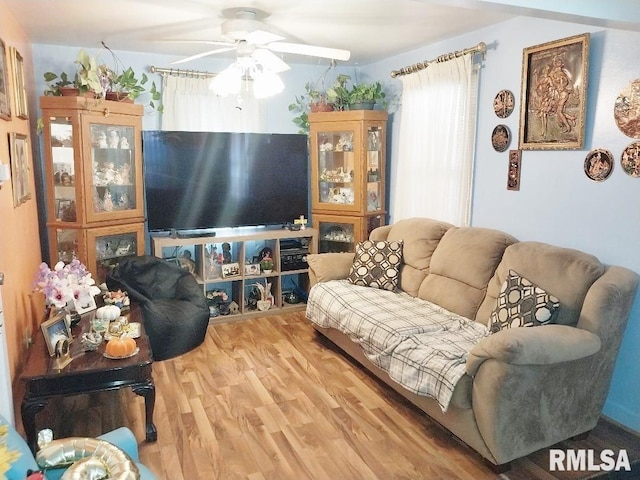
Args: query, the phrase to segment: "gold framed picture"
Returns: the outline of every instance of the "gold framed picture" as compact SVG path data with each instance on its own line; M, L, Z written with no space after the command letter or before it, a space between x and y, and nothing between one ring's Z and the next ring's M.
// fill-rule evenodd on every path
M66 312L63 311L41 323L41 328L45 341L49 355L54 357L56 354L56 347L59 342L65 340L70 341L72 338L71 330L66 318Z
M13 81L14 91L14 107L16 116L22 119L28 119L26 90L24 72L24 62L22 57L15 47L10 47L10 54L14 75Z
M587 98L590 35L587 33L523 49L523 55L519 143L519 149L527 150L581 149L584 145L585 117Z
M27 136L22 134L12 132L9 134L10 141L11 171L14 202L14 206L18 206L28 200L31 196L29 186L29 172L28 149Z
M5 43L0 38L0 118L7 120L11 120L11 111L8 90L8 67Z

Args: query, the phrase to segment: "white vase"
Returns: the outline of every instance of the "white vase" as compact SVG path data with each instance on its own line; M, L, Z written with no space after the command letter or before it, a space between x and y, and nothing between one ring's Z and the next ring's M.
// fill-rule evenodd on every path
M263 311L269 310L271 306L271 301L267 300L260 300L258 301L257 302L257 306L258 310Z

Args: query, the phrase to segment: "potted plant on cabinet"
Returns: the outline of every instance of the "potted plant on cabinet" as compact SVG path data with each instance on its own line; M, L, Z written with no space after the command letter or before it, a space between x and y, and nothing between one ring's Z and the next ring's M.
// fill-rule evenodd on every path
M349 92L349 108L352 110L369 110L373 109L375 104L380 102L384 99L386 95L379 81L374 83L367 83L355 84Z
M78 54L75 63L77 67L72 81L66 71L59 74L50 71L44 73L44 79L48 86L44 93L45 95L62 96L75 96L82 95L95 97L102 96L103 88L100 78L100 70L95 57L90 56L87 52L81 49Z
M334 109L332 104L328 102L326 92L313 86L309 81L305 85L305 93L295 97L295 102L289 105L289 111L299 114L293 120L296 125L300 128L300 133L308 133L309 128L308 117L308 113L313 112L331 111Z
M149 106L161 112L163 108L155 102L161 101L161 94L156 87L155 82L151 82L151 86L147 92L146 84L150 81L145 73L138 79L132 67L128 67L119 74L110 69L106 68L105 74L108 81L107 91L104 97L108 100L123 101L131 103L142 94L149 93L150 97Z

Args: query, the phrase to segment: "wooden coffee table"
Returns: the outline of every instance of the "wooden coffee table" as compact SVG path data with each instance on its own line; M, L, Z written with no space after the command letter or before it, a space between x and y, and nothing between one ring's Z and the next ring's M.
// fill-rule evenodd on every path
M41 411L52 397L75 395L120 389L130 387L134 393L145 398L146 441L157 441L157 431L153 421L153 415L155 403L155 387L152 375L153 358L149 343L141 321L141 311L133 305L130 312L126 312L130 322L141 322L141 335L136 340L139 350L137 354L129 358L113 360L103 356L105 345L104 341L97 351L84 352L80 340L83 333L89 331L91 321L94 317L95 311L83 315L80 322L72 328L73 338L70 349L73 360L61 370L56 369L55 358L49 356L42 334L38 332L34 335L35 339L20 377L25 384L25 393L21 406L21 413L23 425L29 446L35 454L37 447L36 414Z

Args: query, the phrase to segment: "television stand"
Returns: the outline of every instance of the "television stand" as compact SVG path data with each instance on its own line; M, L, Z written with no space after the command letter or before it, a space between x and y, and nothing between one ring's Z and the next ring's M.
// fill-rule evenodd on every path
M176 232L175 237L178 238L196 238L215 237L215 232Z
M179 261L184 254L190 261L180 263L189 267L205 295L210 292L210 323L225 323L237 320L306 309L306 304L302 302L289 303L286 293L296 289L300 291L297 297L306 298L301 292L308 292L310 285L306 254L317 252L317 230L310 228L294 231L283 229L262 229L230 232L175 232L171 236L151 234L153 256ZM265 311L258 310L255 295L258 290L256 284L264 285L270 282L271 306ZM264 271L259 264L260 252L267 248L272 251L273 270ZM227 298L226 305L216 305L214 300L221 297L215 293L225 292ZM229 306L233 307L230 313Z

